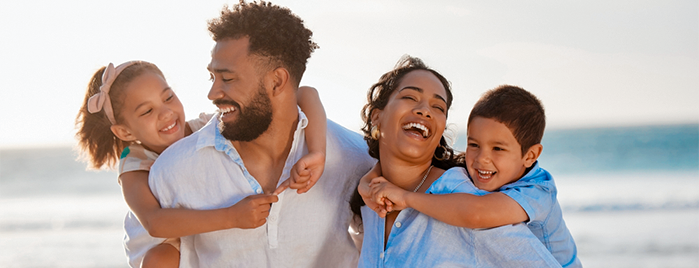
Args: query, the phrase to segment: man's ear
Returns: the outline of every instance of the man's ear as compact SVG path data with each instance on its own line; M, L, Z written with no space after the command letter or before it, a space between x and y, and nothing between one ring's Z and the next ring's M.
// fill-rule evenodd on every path
M535 144L528 149L523 156L525 165L527 168L531 167L536 161L541 154L544 147L540 144Z
M138 140L136 138L126 126L119 124L115 125L112 125L110 128L114 135L118 137L120 139L124 141L134 141Z
M287 88L287 84L290 83L290 75L287 69L283 67L278 67L269 73L273 92L271 96L276 96L282 93Z

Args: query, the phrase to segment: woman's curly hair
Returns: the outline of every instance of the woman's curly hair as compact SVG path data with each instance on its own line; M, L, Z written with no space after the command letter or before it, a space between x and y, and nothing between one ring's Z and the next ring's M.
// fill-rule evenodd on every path
M394 69L382 75L377 83L370 88L367 95L367 103L363 108L361 114L364 124L362 130L364 134L364 138L367 143L369 155L379 160L379 142L371 137L371 128L373 124L371 114L375 109L382 110L386 107L391 96L398 86L405 75L416 70L423 70L428 71L435 75L441 82L445 89L446 94L447 110L451 107L453 96L451 90L451 86L448 80L438 72L428 67L418 58L405 55L399 60ZM446 170L457 165L457 157L449 144L443 136L440 140L440 145L436 148L432 158L432 164L436 167ZM361 218L361 206L365 205L356 188L349 201L350 208L356 217Z
M396 89L405 75L416 70L422 70L429 71L437 77L445 88L446 95L447 113L452 104L453 98L451 90L451 86L448 80L438 72L428 67L423 61L418 58L405 55L399 60L394 69L382 75L377 83L370 88L367 94L367 104L362 108L361 116L364 123L362 130L364 134L364 138L369 148L369 155L379 160L379 142L371 138L371 128L373 125L371 114L375 109L382 110L386 107L391 96ZM453 160L454 152L443 136L440 141L440 146L437 147L433 159L433 164L438 167L445 169L450 168L454 166ZM442 155L447 158L441 159Z

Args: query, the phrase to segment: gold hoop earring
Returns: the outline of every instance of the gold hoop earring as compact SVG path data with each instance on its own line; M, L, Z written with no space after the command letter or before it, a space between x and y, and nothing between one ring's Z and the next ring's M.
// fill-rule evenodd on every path
M371 127L371 129L370 134L372 139L377 140L378 140L380 136L380 132L378 127L375 125Z

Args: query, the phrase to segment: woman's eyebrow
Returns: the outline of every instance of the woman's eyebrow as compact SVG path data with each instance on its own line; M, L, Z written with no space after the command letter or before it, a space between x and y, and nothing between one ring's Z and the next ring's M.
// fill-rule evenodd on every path
M398 91L402 91L408 89L416 91L423 94L424 90L418 87L412 86L407 86L402 88ZM446 99L442 96L438 94L434 94L434 97L441 100L446 103L447 103Z
M424 92L423 89L422 89L418 87L410 86L406 86L402 88L398 91L404 91L402 90L410 89L416 91L420 93L423 93Z

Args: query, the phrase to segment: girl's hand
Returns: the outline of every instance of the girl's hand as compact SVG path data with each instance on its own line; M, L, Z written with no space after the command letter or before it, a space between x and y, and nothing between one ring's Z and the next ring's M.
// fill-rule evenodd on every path
M277 195L284 191L286 188L297 189L297 193L301 194L306 192L315 185L323 173L325 161L325 154L318 152L311 152L304 156L297 161L291 169L290 178L286 180L275 190L273 194Z
M371 191L372 199L377 203L384 206L386 212L390 212L394 210L402 210L407 208L406 199L410 192L398 187L391 183L383 177L378 177L371 180ZM386 215L379 212L379 216L383 217Z
M227 208L228 212L234 223L232 227L244 229L256 228L264 224L271 208L271 204L277 202L279 198L275 195L265 194L254 195L248 196L232 206Z

